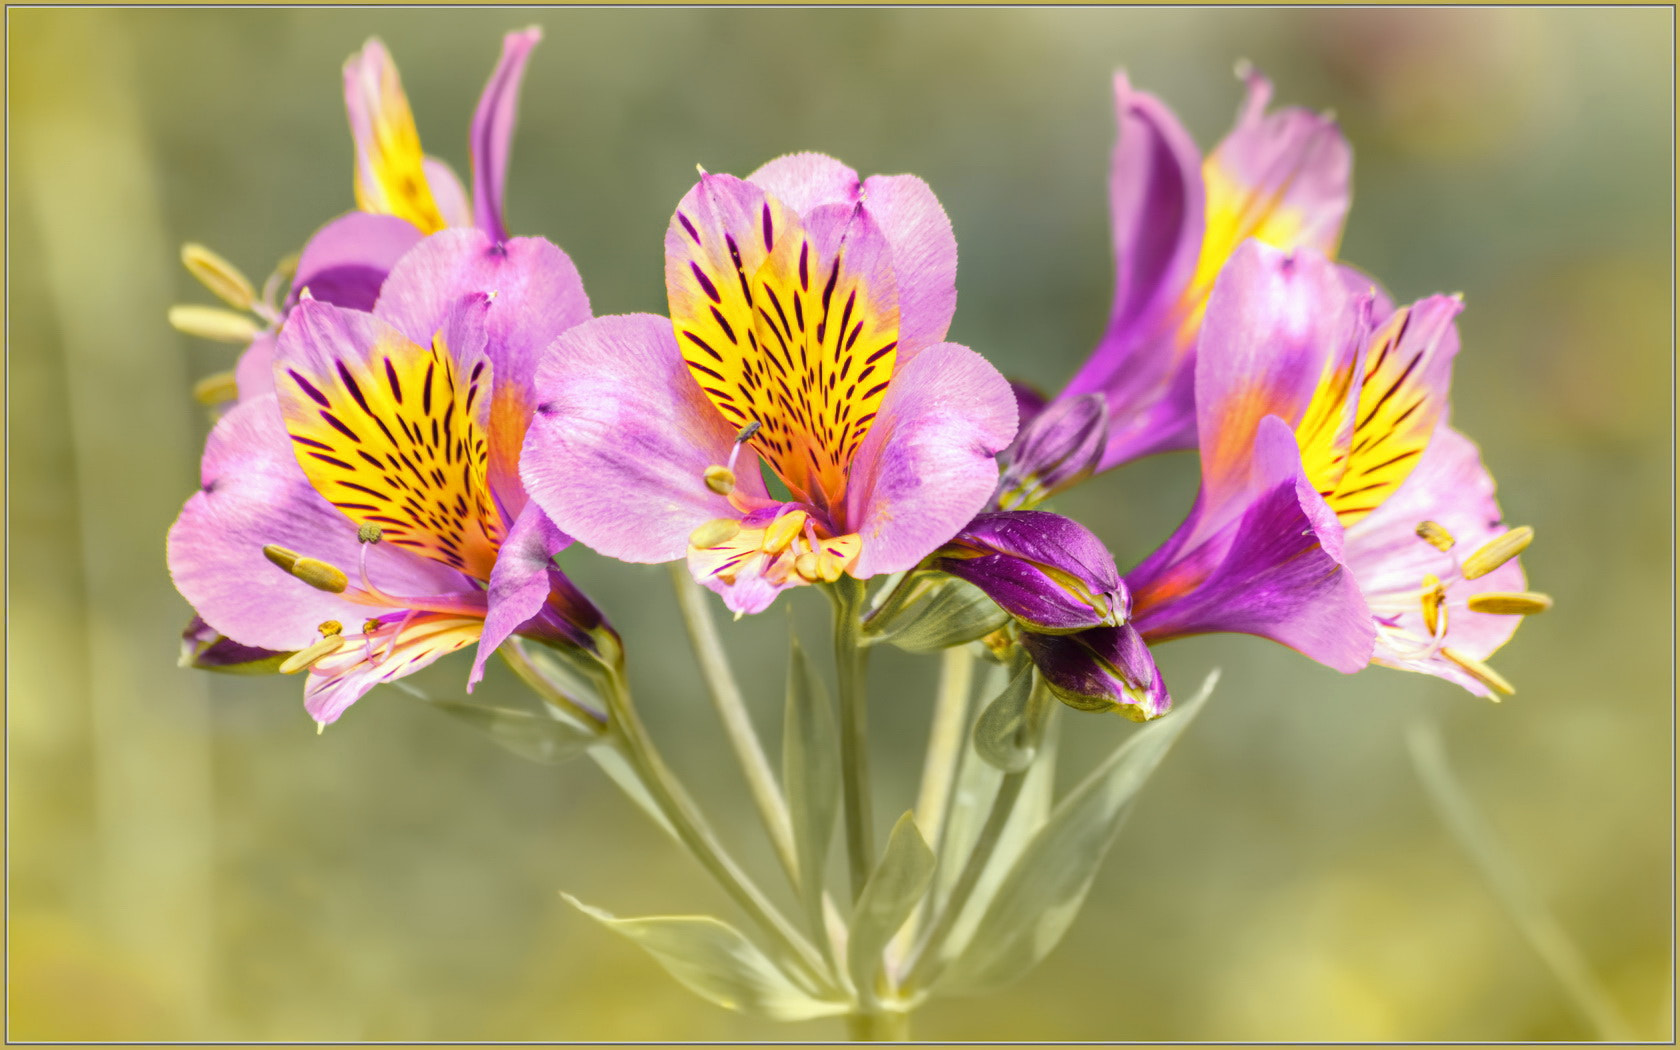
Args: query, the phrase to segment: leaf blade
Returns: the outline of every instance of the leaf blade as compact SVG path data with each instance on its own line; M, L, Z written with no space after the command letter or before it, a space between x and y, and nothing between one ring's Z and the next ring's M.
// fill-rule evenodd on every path
M931 884L936 857L916 826L913 813L906 811L893 827L881 860L865 885L853 913L847 947L847 966L860 999L868 1003L876 998L876 983L884 969L884 949L908 918Z

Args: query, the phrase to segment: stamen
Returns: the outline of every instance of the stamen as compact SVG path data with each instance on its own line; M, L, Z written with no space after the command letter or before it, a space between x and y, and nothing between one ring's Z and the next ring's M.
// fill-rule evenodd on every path
M741 531L740 521L728 518L717 518L709 521L696 528L689 537L689 545L696 549L702 550L716 546L733 538Z
M1529 615L1547 611L1552 607L1553 602L1549 595L1536 592L1489 592L1470 597L1467 602L1470 611L1500 615Z
M289 573L292 568L301 557L298 553L274 544L269 544L262 548L263 555L274 564Z
M1433 521L1425 520L1417 525L1415 531L1417 536L1444 553L1448 551L1454 546L1456 541L1449 531L1439 524Z
M365 620L362 626L362 633L365 635L371 635L377 633L383 625L382 621L377 618L370 618Z
M254 288L244 274L226 260L202 245L189 242L182 246L181 259L187 270L209 290L235 309L248 310L252 307L256 294Z
M358 530L358 541L363 544L376 544L382 540L383 533L379 526L369 523L363 523Z
M808 552L798 556L795 560L795 571L804 579L814 582L821 577L821 557L815 553Z
M711 465L703 472L703 479L708 489L719 495L728 495L733 491L735 483L735 475L730 467L719 465Z
M1426 574L1423 579L1421 597L1422 613L1426 629L1431 638L1441 638L1445 617L1446 589L1434 574Z
M1515 689L1509 682L1482 661L1449 647L1441 649L1441 654L1480 682L1497 692L1506 695L1515 695Z
M193 385L193 396L201 405L214 406L237 398L237 383L233 372L229 371L208 375Z
M1465 559L1461 574L1467 579L1474 579L1488 574L1517 556L1530 545L1534 537L1534 530L1526 525L1508 531L1490 540Z
M235 344L249 344L259 331L259 327L250 317L217 307L190 305L176 305L169 308L168 319L170 325L183 333L210 340Z
M317 589L334 593L343 593L348 585L348 578L344 572L336 567L318 560L301 556L297 552L271 544L263 546L263 554L274 564L290 574Z
M336 636L342 633L342 625L339 621L333 620L328 620L321 623L318 628L319 632L325 637Z
M767 553L777 553L785 549L800 534L809 516L803 511L794 510L775 519L766 530L760 549Z
M291 674L311 668L314 664L340 650L345 645L345 638L335 634L322 639L307 648L295 653L280 664L277 670L283 674Z

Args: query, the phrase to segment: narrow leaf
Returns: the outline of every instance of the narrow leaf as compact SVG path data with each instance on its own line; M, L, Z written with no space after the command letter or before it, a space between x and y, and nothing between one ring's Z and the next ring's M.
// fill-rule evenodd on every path
M914 573L892 589L879 607L870 614L864 625L862 638L867 645L885 641L912 653L929 653L978 639L1008 623L1008 615L980 590L965 581L935 573Z
M568 904L646 950L677 980L712 1003L746 1014L780 1021L795 1021L847 1012L847 1003L818 999L804 991L749 940L731 926L711 916L658 916L638 918L619 918L562 893Z
M607 776L614 782L627 797L675 841L681 842L680 837L631 764L618 749L607 743L601 743L589 749L590 756Z
M943 899L958 877L983 825L1003 775L998 768L979 758L972 747L964 747L952 792L945 822L939 837L935 883L935 900ZM1006 684L1005 669L997 664L987 668L982 688L988 692L1002 688Z
M1057 944L1075 918L1099 868L1137 794L1172 745L1205 703L1219 675L1213 672L1193 699L1177 708L1172 715L1135 731L1129 740L1066 797L1025 848L986 909L969 944L949 970L942 984L950 990L972 991L995 987L1014 979L1042 960Z
M599 735L568 720L562 720L544 713L448 700L429 700L433 707L472 726L509 751L534 762L555 764L579 755L599 740Z
M867 1003L875 997L877 981L882 971L884 949L926 892L931 882L935 859L915 823L913 813L906 811L892 829L884 855L864 887L853 914L848 943L848 969L861 999Z
M821 928L823 877L840 806L841 781L835 716L826 693L796 637L791 638L784 725L782 777L792 824L802 903L816 930Z
M1023 660L1020 668L998 696L985 707L976 722L973 737L975 750L984 760L1006 772L1020 772L1030 765L1037 751L1049 701L1048 692L1043 689L1034 689L1035 677L1032 662Z

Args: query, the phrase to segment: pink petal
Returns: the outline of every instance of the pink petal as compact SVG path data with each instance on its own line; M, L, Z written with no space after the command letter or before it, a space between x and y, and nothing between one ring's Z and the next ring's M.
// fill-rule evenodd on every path
M484 665L491 654L524 623L539 614L549 594L549 572L552 567L552 558L572 542L534 503L529 503L519 516L501 545L489 582L487 594L487 611L482 635L468 681L468 692L482 679Z
M483 92L472 122L470 142L473 180L473 221L493 240L505 240L507 236L504 213L503 198L512 134L516 122L519 91L530 52L543 36L540 27L534 26L510 33L504 37L502 55Z

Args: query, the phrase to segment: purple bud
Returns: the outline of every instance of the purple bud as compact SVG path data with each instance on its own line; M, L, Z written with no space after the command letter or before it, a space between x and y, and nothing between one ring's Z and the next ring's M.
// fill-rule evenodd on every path
M1018 413L1018 426L1024 429L1046 406L1049 399L1035 387L1021 380L1011 379L1009 384L1015 396Z
M1038 510L982 513L934 556L932 567L972 583L1030 630L1049 633L1065 633L1102 625L1120 625L1130 615L1130 597L1111 554L1089 530L1065 517Z
M1005 510L1034 507L1055 492L1068 487L1093 474L1106 446L1109 413L1104 397L1096 392L1077 397L1054 402L1029 421L1024 420L998 487L997 504Z
M290 653L273 651L240 644L222 635L196 615L182 633L180 666L226 673L251 674L276 673L279 665Z
M1050 635L1022 632L1021 643L1036 664L1052 692L1067 705L1084 710L1115 711L1132 720L1144 723L1168 712L1172 702L1145 642L1130 624L1115 627L1101 627L1072 634Z

